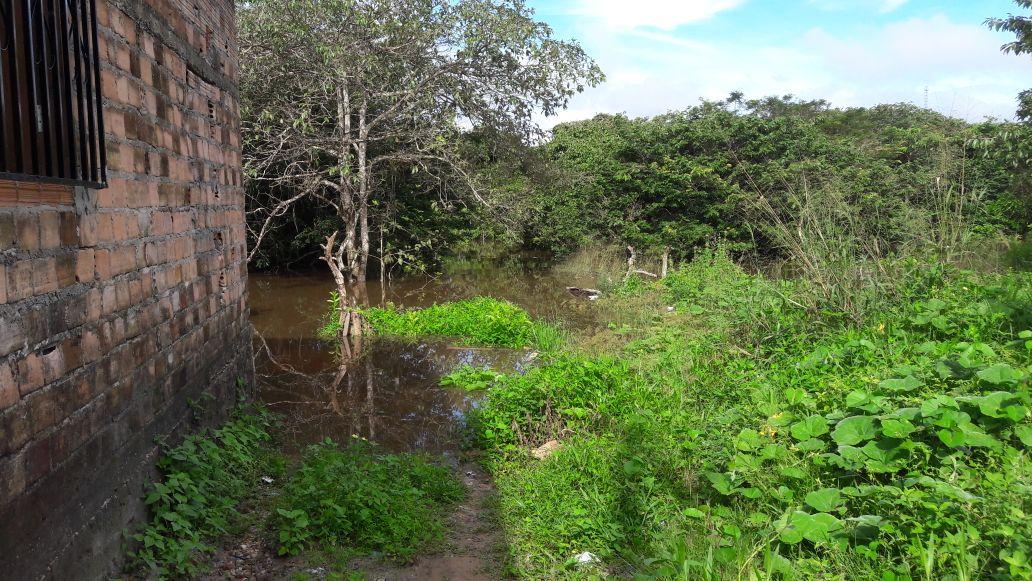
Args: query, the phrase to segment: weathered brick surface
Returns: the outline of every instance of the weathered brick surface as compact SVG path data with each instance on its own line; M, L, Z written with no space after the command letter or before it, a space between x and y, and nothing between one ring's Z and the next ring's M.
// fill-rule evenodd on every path
M145 516L141 500L145 484L153 479L158 440L175 440L202 423L220 420L235 399L238 378L250 379L250 328L247 320L244 212L241 182L233 0L98 0L109 188L98 190L76 188L39 197L39 185L3 183L8 201L0 205L0 573L2 579L101 579L118 569L124 530L132 530ZM199 399L207 391L216 401L199 421L186 402Z

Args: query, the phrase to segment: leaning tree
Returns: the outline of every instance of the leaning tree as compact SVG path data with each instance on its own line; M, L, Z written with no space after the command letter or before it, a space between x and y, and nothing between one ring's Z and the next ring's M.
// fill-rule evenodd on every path
M483 128L531 139L537 132L534 116L555 114L576 93L601 81L602 73L577 43L557 40L548 26L537 21L522 0L250 0L238 4L244 168L252 195L249 214L253 240L251 258L272 227L299 202L314 203L333 216L334 228L321 247L345 306L349 304L346 282L365 279L370 253L370 210L384 193L379 177L400 167L460 178L469 194L480 199L473 176L463 165L456 138L464 129ZM352 328L352 314L346 307L342 312L342 333Z

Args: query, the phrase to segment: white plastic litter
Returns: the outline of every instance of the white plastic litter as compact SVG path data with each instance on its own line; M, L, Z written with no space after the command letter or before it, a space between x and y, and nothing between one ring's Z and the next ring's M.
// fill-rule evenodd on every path
M598 561L598 557L592 553L585 551L575 556L577 563L583 565L590 564L594 563Z

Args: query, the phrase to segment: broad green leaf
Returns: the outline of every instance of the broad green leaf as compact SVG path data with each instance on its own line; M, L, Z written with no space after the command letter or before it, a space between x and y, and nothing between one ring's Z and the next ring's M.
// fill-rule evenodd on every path
M858 407L866 404L871 401L871 394L864 391L857 390L849 393L846 399L846 403L847 407Z
M998 363L980 371L976 374L981 380L994 385L1015 385L1022 377L1022 373L1018 370L1007 364L1003 363Z
M688 507L681 512L685 515L690 518L695 518L700 519L705 518L705 513L699 509L694 507Z
M1003 403L1016 397L1011 392L996 391L976 399L975 401L979 407L979 411L984 415L991 417L998 418L1004 415L1000 409Z
M881 425L883 434L889 437L893 438L904 439L917 429L908 419L881 419Z
M790 429L792 437L797 440L802 441L828 433L827 421L821 416L814 415L806 418L792 425Z
M835 488L823 488L807 494L804 500L806 504L821 512L828 512L838 507L842 500L840 491Z
M788 526L781 531L781 541L791 544L797 543L804 539L816 543L828 541L830 533L842 529L842 522L830 514L824 513L810 514L800 511L796 511L788 518Z
M839 421L832 433L832 437L837 444L844 445L854 445L877 436L874 418L869 416L852 416Z
M712 472L708 472L704 474L718 492L724 495L729 495L732 491L732 484L728 476L722 473Z
M750 499L756 499L762 497L762 492L760 489L753 487L744 487L736 489L737 492L743 496Z
M965 442L965 434L959 429L948 429L944 428L936 432L940 440L946 445L952 448L955 448L964 444Z
M795 447L800 451L809 452L824 450L827 445L825 441L819 438L812 438L798 443Z
M736 447L740 450L746 451L753 450L760 446L764 441L756 430L747 428L741 430L736 438L735 443Z
M1028 413L1028 409L1023 405L1009 405L1004 407L1002 411L1004 416L1014 422L1020 422Z
M923 386L923 382L911 375L905 377L900 379L887 379L880 382L878 386L884 390L896 392L907 392L912 391Z
M806 394L804 390L797 388L787 388L784 393L786 401L791 405L798 404L805 398Z
M1032 447L1032 425L1023 425L1015 427L1015 434L1025 447Z

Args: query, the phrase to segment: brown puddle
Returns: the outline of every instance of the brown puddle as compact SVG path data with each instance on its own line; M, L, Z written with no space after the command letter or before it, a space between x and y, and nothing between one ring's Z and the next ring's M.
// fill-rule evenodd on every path
M462 364L489 366L500 371L519 370L533 354L529 351L456 347L443 340L408 342L370 337L349 344L352 358L341 358L338 343L319 340L316 333L324 318L333 285L328 273L301 275L250 274L249 286L251 317L256 333L255 341L260 400L285 417L286 448L292 452L329 437L343 443L354 434L379 443L392 451L422 451L452 456L460 448L459 436L466 412L476 401L477 395L438 386L439 379ZM482 295L507 299L527 309L533 316L571 328L591 325L594 320L590 302L570 296L565 286L594 286L590 277L570 277L533 260L512 260L499 265L473 264L457 272L435 278L413 277L387 282L372 281L352 290L362 305L381 305L389 301L401 307L418 307Z

